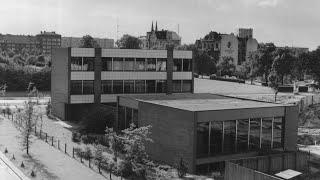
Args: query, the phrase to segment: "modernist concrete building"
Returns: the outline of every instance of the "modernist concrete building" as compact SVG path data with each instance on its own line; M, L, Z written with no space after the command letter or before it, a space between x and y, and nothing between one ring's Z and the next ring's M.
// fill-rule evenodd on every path
M142 95L118 96L118 119L117 126L119 130L129 127L130 122L139 126L151 125L152 138L154 142L147 145L147 151L153 159L159 161L172 165L178 162L181 157L188 162L189 172L201 174L220 169L224 161L234 159L255 156L262 152L268 153L275 151L296 151L297 130L298 120L298 107L291 105L285 105L234 98L211 94L184 94L158 95Z
M54 115L64 120L76 120L82 110L92 105L101 104L116 104L116 96L123 94L159 94L172 93L193 92L193 79L192 70L193 64L191 51L174 51L172 46L169 50L146 50L124 49L78 48L61 48L55 49L52 58L51 87L51 96Z

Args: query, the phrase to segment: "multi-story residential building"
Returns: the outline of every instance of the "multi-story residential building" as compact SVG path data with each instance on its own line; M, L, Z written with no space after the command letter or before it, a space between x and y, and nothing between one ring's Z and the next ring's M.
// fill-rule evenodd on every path
M298 120L298 107L295 105L286 105L257 101L211 94L192 94L153 95L125 95L119 96L117 101L118 115L117 128L121 130L129 127L129 124L133 123L139 127L144 126L151 125L151 137L154 143L147 143L146 150L152 159L171 165L177 164L182 157L187 163L189 173L205 174L223 170L225 161L250 157L257 156L262 153L266 155L286 151L296 151Z
M61 47L61 36L60 34L56 34L54 31L52 32L41 31L40 34L37 34L36 37L39 43L40 43L40 47L43 53L52 55L51 54L53 49Z
M31 50L40 47L40 44L34 36L24 35L13 35L9 34L3 35L0 34L0 44L1 48L7 48L15 50L16 49L23 49L23 48Z
M61 48L54 50L52 58L51 89L51 96L53 108L53 113L58 117L64 120L75 120L74 116L78 115L82 110L93 104L115 104L118 95L125 94L155 94L172 93L193 92L192 55L192 51L175 51L172 46L167 50L146 50L124 49L76 48Z
M181 45L181 38L176 32L167 30L158 30L157 22L156 21L156 25L154 30L153 23L152 21L151 31L149 32L147 32L146 36L139 37L142 42L141 47L143 49L166 49L167 44L168 45L172 45L177 46Z
M81 45L81 43L82 37L62 37L61 47L65 48L68 47L80 47ZM114 41L113 39L103 38L94 38L94 39L100 47L101 48L114 48Z

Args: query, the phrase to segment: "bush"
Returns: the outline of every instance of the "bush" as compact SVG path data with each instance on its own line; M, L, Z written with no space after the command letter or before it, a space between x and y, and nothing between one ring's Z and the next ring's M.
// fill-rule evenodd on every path
M87 146L83 152L82 151L83 155L83 158L87 160L94 158L93 157L92 151L91 151L90 147Z
M187 163L182 159L184 158L180 158L180 160L177 166L177 169L179 178L183 178L186 174L188 170Z
M81 141L81 134L77 132L72 132L72 141L77 143Z

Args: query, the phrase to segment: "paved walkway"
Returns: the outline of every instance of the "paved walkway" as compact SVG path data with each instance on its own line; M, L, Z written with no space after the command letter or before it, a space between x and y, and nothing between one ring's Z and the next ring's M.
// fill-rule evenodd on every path
M7 180L30 180L29 178L24 175L22 171L21 171L16 167L15 166L1 151L0 154L0 179Z

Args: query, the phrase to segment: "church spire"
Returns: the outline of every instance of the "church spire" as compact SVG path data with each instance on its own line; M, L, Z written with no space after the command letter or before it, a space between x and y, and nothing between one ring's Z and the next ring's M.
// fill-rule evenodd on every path
M152 22L151 31L154 31L153 24L153 20Z
M158 31L157 22L156 20L156 24L155 31Z

